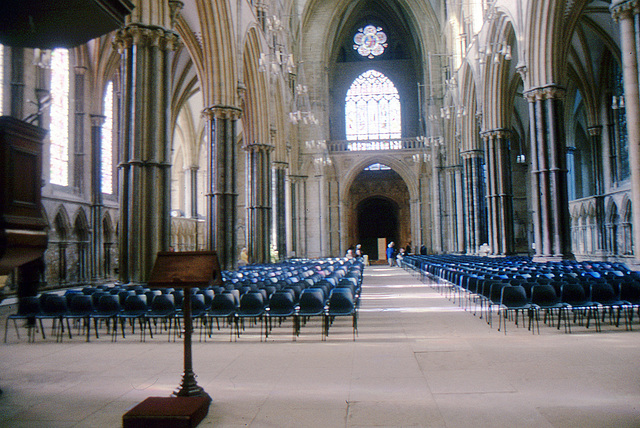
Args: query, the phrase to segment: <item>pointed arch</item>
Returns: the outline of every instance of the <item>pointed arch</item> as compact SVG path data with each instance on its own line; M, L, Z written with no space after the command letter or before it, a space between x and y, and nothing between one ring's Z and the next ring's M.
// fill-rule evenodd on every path
M248 30L243 56L246 89L244 112L242 120L245 144L251 144L255 143L266 144L270 143L269 128L269 107L271 104L268 99L268 94L266 76L270 71L260 72L258 68L261 50L260 45L260 40L255 26Z

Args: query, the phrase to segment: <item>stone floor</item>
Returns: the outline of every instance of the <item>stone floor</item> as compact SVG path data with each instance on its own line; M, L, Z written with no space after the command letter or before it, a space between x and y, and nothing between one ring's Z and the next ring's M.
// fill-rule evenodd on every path
M200 384L214 399L202 427L640 427L640 325L636 319L633 332L605 324L601 332L575 325L571 334L543 325L539 336L509 322L507 334L443 297L439 292L398 267L372 266L365 271L358 337L353 342L351 324L346 318L335 321L327 340L322 342L320 322L312 320L304 327L298 340L292 341L291 320L276 328L266 342L260 342L259 327L249 327L236 342L229 342L229 330L217 332L205 342L199 342L196 334L193 348L195 369ZM25 330L18 341L14 329L10 328L8 344L0 344L0 427L119 427L124 413L149 396L168 396L179 385L183 366L182 342L169 342L165 334L142 343L136 334L112 343L107 335L87 343L82 336L65 337L63 344L38 336L35 343L27 343ZM16 310L14 306L1 307L3 316Z

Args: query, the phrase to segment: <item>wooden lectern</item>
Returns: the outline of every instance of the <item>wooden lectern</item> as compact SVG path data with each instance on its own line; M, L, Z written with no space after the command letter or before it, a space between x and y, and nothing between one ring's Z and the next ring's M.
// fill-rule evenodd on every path
M132 409L123 416L123 428L134 427L176 427L181 426L194 427L206 416L211 398L196 382L192 364L191 338L193 329L191 315L191 288L222 284L221 271L216 253L212 251L195 251L193 252L159 252L148 281L148 286L152 288L160 288L165 287L180 288L184 290L183 308L184 320L184 373L180 387L175 391L172 397L150 397Z
M202 396L207 394L202 388L197 385L192 366L191 339L192 331L191 306L191 288L222 284L221 272L216 252L212 251L196 251L192 252L159 252L148 281L148 287L153 288L169 287L176 288L182 288L184 292L183 306L184 322L184 373L181 387L173 394L177 396Z

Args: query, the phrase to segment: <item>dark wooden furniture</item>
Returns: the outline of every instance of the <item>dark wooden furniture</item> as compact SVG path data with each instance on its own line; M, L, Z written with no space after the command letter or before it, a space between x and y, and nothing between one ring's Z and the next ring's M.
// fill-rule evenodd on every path
M123 417L123 428L190 428L195 427L207 416L210 400L206 397L149 397L127 412Z
M123 25L126 16L133 10L134 4L128 0L41 0L35 1L13 0L1 0L0 5L0 44L16 47L27 47L45 49L60 47L72 48L119 28Z
M181 384L171 397L150 397L132 409L123 416L123 428L155 428L194 427L207 415L211 397L197 384L192 365L191 337L193 329L191 315L191 297L192 287L203 287L222 283L221 271L217 256L214 251L196 251L192 252L159 252L148 281L148 286L152 288L163 287L180 288L184 290L183 306L184 326L184 371Z
M42 211L41 200L42 170L42 143L47 131L35 126L8 116L1 116L0 121L0 275L7 274L14 268L37 259L42 256L47 247L47 223Z

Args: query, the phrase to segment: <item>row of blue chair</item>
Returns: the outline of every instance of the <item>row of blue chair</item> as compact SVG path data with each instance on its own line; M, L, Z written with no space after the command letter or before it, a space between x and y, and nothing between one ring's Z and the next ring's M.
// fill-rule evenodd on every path
M272 318L277 317L281 321L290 315L294 317L294 335L299 335L301 323L296 320L307 320L306 296L300 301L302 294L308 295L312 289L322 291L323 309L327 312L333 289L349 288L355 306L358 301L363 265L360 261L341 259L331 259L272 265L253 266L238 273L225 272L222 286L192 289L192 316L202 336L211 337L214 319L219 330L221 320L235 327L236 338L244 328L246 319L258 320L269 319L269 328L265 328L265 337L273 327ZM5 343L7 339L8 322L13 319L18 337L17 319L27 320L29 341L35 340L35 322L38 322L44 339L46 333L41 321L52 318L52 328L57 340L61 340L66 326L70 339L72 335L69 323L72 319L78 328L85 331L89 342L92 322L97 339L101 325L106 325L108 333L116 340L118 325L125 338L125 326L128 322L133 334L138 324L142 341L146 340L147 330L151 337L161 329L173 334L174 340L180 334L183 294L182 290L167 288L153 290L143 286L103 285L96 287L68 290L64 294L44 293L38 297L25 298L20 301L18 313L8 316L5 326ZM290 314L284 308L284 295L291 296L294 312ZM333 303L333 313L337 312L338 304Z
M492 324L492 308L498 308L501 323L507 331L501 315L521 312L530 314L529 328L535 319L539 332L539 314L544 313L544 321L553 320L549 315L556 311L558 315L558 328L563 317L566 330L570 331L569 314L573 314L573 322L583 324L584 319L588 328L592 319L598 332L608 313L611 324L618 326L623 315L627 330L632 328L634 310L640 315L640 275L620 263L563 261L555 262L537 263L526 257L493 258L452 255L438 256L406 256L405 266L423 276L429 276L435 279L437 289L468 309L472 301L475 303L474 314L480 304L480 317L485 316L488 323Z

